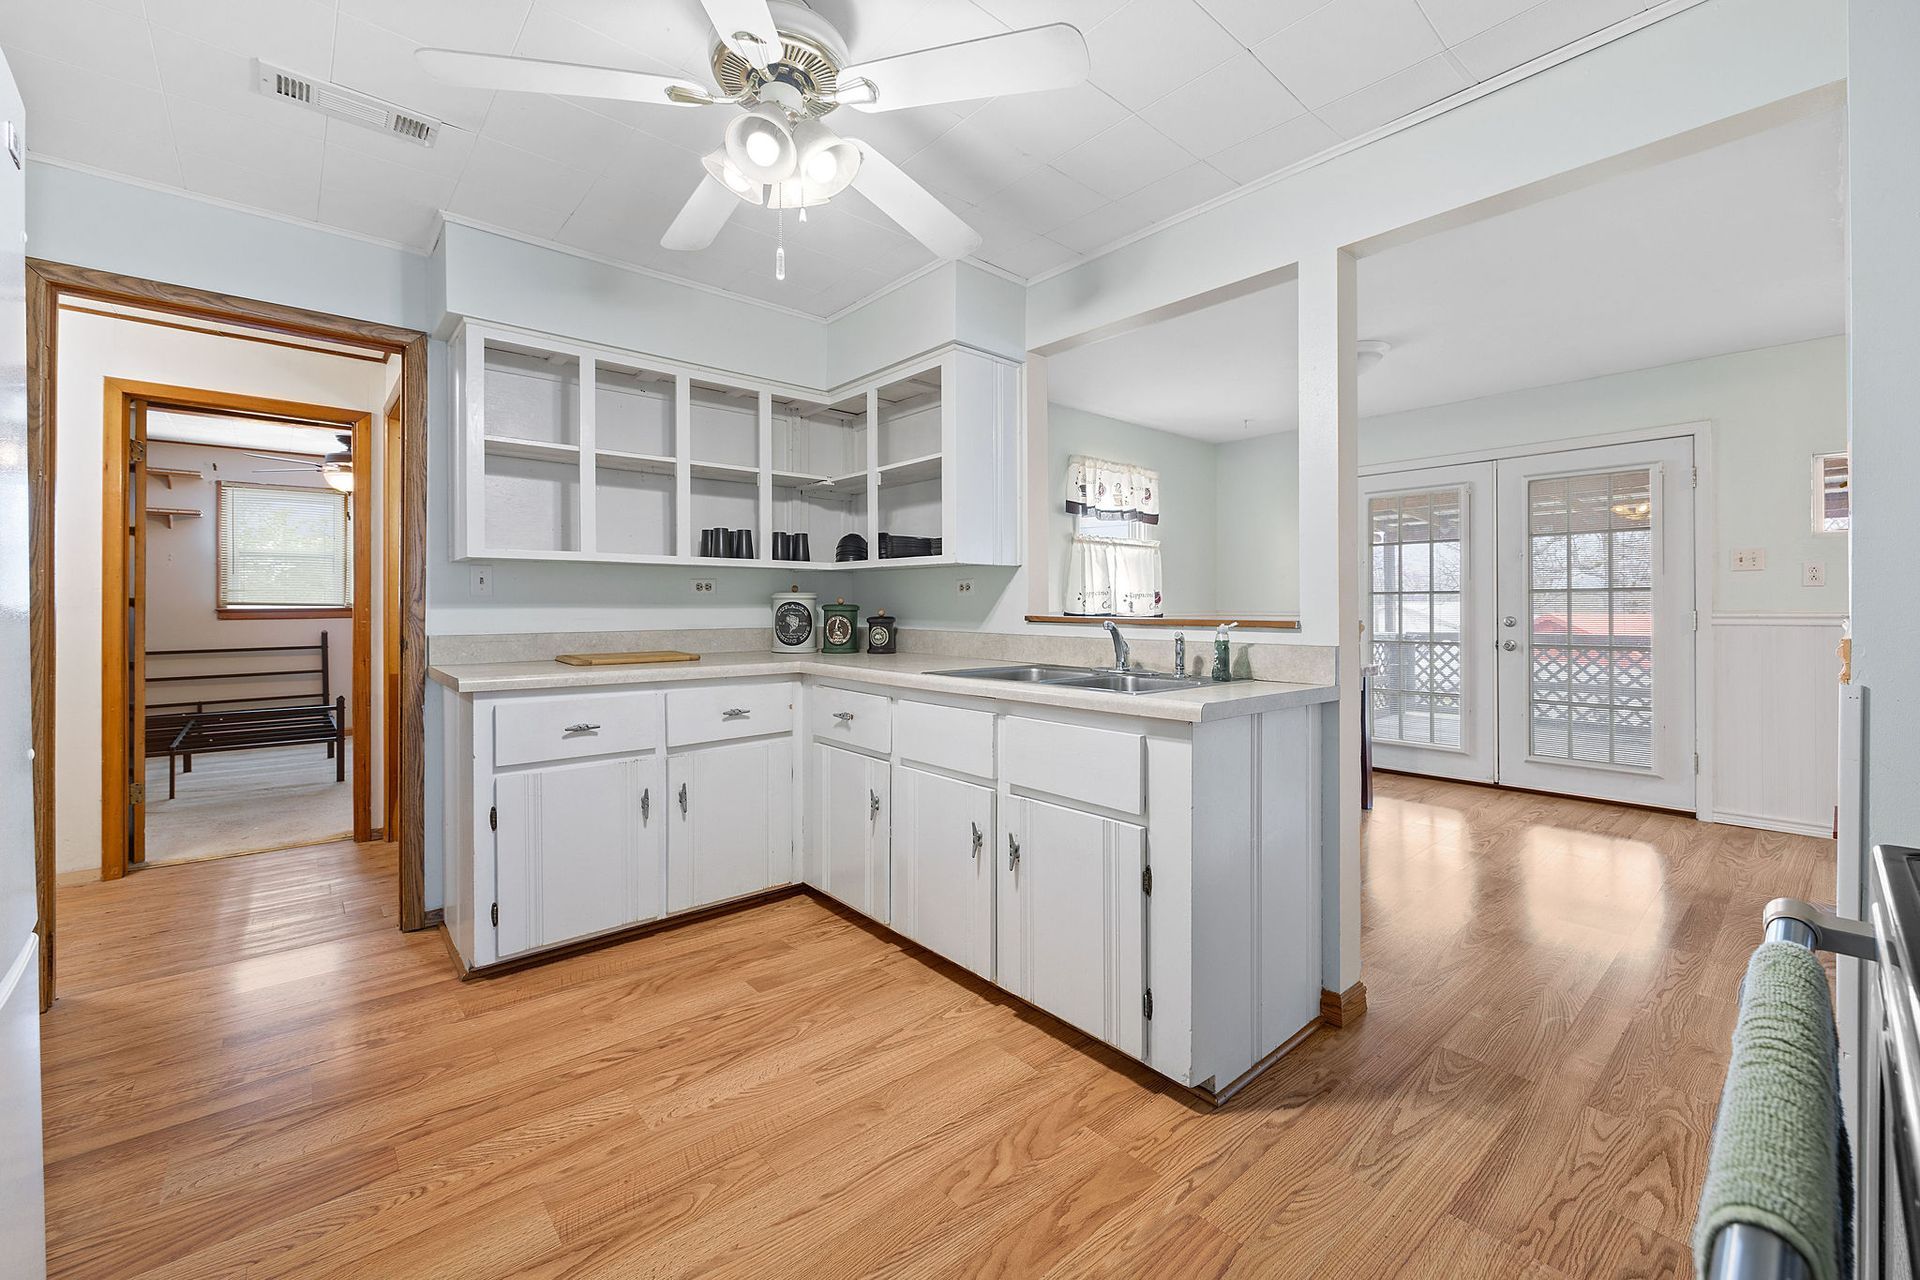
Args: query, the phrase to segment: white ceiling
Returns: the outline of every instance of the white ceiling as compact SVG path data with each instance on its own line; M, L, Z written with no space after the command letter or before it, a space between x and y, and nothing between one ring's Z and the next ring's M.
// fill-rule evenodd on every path
M725 109L699 111L474 91L442 85L418 71L411 52L425 43L658 71L704 72L712 36L696 0L0 0L0 40L28 103L30 152L426 250L438 210L819 315L831 314L927 264L931 256L852 192L789 231L788 279L772 280L774 214L742 209L710 250L688 255L661 250L657 239L702 174L697 157L717 144ZM833 124L875 143L984 233L980 259L1027 279L1641 12L1647 0L916 0L813 0L861 59L1059 20L1079 26L1091 46L1091 82L1069 90L876 115L839 112ZM449 123L432 151L262 97L253 91L253 56L384 98Z
M1390 341L1394 350L1360 380L1360 410L1367 416L1844 333L1843 111L1837 108L1366 257L1357 271L1359 337ZM1211 441L1294 428L1297 422L1297 292L1290 283L1066 352L1049 361L1049 399L1089 411Z
M188 444L213 445L246 450L259 450L280 453L321 456L341 448L339 430L290 423L192 413L179 413L155 410L147 415L148 440Z

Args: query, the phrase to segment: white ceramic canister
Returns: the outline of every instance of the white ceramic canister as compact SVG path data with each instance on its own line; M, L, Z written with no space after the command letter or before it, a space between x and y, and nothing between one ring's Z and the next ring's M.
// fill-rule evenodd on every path
M811 653L818 649L818 635L815 593L795 591L779 593L772 596L772 652L784 654Z

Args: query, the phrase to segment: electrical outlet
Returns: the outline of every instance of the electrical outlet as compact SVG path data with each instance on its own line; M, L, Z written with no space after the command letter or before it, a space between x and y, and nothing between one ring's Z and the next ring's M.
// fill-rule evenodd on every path
M1802 585L1806 587L1823 587L1826 583L1825 563L1816 562L1803 562L1802 569Z
M470 564L469 591L471 597L490 597L493 593L493 567L489 564Z
M1743 548L1732 551L1732 571L1759 571L1765 569L1765 551L1761 548Z
M957 587L958 593L963 595L971 593L974 587L974 583L972 579L962 579L958 581Z
M692 583L693 591L697 594L707 594L715 591L715 579L702 579L694 579Z

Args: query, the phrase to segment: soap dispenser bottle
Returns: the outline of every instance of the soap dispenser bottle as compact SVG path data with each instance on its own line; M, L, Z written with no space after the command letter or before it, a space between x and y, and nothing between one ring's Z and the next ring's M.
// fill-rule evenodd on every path
M1217 627L1214 645L1214 652L1211 677L1214 682L1226 682L1231 680L1230 667L1230 650L1228 634L1231 628L1237 626L1237 622L1223 622Z

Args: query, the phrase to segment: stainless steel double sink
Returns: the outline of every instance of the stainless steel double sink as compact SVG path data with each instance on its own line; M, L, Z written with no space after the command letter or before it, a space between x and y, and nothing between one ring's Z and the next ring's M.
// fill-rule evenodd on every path
M931 674L979 680L1032 684L1134 695L1140 695L1206 686L1210 681L1162 673L1030 664L927 672Z

